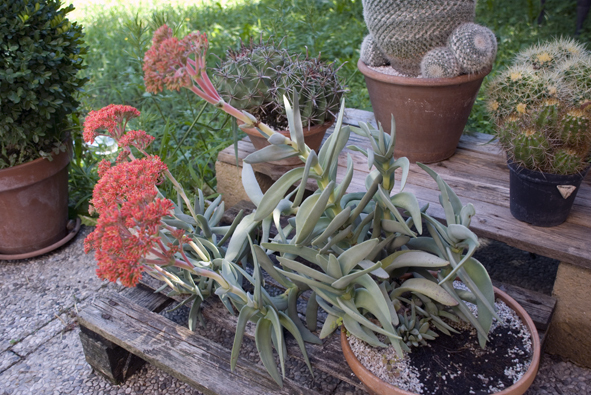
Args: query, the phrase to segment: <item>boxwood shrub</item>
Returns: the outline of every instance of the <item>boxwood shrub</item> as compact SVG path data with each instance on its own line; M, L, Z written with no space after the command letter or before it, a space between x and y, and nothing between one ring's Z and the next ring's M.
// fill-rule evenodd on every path
M0 169L17 165L42 157L50 157L52 151L57 152L59 148L64 148L63 142L68 132L68 115L75 111L78 105L76 97L86 80L78 76L78 71L84 67L82 57L86 52L83 39L82 27L67 19L67 14L75 8L71 5L63 8L60 0L0 0Z

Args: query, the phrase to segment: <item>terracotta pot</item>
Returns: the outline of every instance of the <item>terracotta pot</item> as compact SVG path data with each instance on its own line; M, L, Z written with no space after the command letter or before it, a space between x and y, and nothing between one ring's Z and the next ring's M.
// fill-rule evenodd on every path
M494 288L496 298L501 300L514 310L527 327L531 334L533 351L532 361L529 368L522 378L516 383L500 392L495 393L498 395L519 395L524 394L533 382L537 373L541 356L541 347L538 333L532 320L526 311L512 298L507 294L497 288ZM375 395L416 395L416 394L403 390L380 379L363 366L358 360L349 345L344 329L341 332L341 343L344 355L347 362L354 373L363 383L370 394Z
M68 171L67 166L71 157L71 150L57 154L51 162L42 158L17 166L0 170L0 254L12 255L28 253L43 249L65 238L68 232L67 228L68 218Z
M381 123L386 132L390 134L391 116L394 115L396 126L396 143L394 157L406 156L411 162L431 163L445 160L454 154L484 77L490 72L490 68L478 74L460 76L453 78L429 79L394 76L380 73L371 69L359 59L358 68L365 78L376 121Z
M332 120L320 125L313 126L309 129L305 127L304 130L304 139L307 146L318 153L326 131L331 127L335 120ZM249 128L247 129L242 129L248 136L256 150L260 150L266 146L270 145L266 138L261 135L261 133L254 128ZM266 162L272 164L286 166L292 166L303 165L304 163L297 156L295 157L274 161ZM290 137L290 134L289 130L276 131L286 137ZM243 122L237 121L240 125Z

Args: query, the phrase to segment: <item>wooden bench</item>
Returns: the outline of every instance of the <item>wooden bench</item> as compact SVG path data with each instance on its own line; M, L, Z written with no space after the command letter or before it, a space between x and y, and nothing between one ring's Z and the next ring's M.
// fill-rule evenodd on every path
M559 260L560 264L553 291L557 304L548 335L547 352L561 355L587 367L591 367L591 297L587 295L591 287L591 174L584 180L569 218L564 224L551 228L534 227L513 218L509 210L509 173L504 156L493 144L488 144L490 135L477 134L473 136L463 135L455 155L448 160L431 165L454 190L463 201L473 203L477 212L470 228L480 236L500 241L517 248L551 258ZM238 168L233 145L220 152L216 166L218 190L223 195L228 207L248 198L241 186L241 173L242 159L255 150L247 139L238 142ZM444 213L438 202L439 191L434 180L413 164L405 190L415 193L421 203L430 203L429 214L443 220ZM264 191L288 169L259 163L253 167ZM364 191L364 181L368 171L366 159L360 153L349 151L354 161L356 172L349 191ZM347 108L345 122L351 125L358 125L359 121L374 122L373 113ZM349 143L368 148L368 142L353 133ZM339 176L344 176L346 168L346 159L343 154L339 160ZM311 190L315 187L312 180L308 185Z
M305 395L363 393L364 388L344 361L338 335L333 335L321 345L307 344L307 351L317 379L310 385L310 379L302 380L291 378L288 362L288 375L283 388L279 388L266 372L263 366L241 356L234 372L230 370L231 343L225 345L212 340L203 333L189 331L185 325L176 324L158 313L175 301L161 293L153 293L161 285L158 281L148 278L135 288L125 290L119 294L114 293L99 297L79 313L80 336L87 362L99 373L114 384L122 383L147 362L163 370L208 395L307 394ZM533 294L501 284L495 284L516 298L528 311L539 330L542 342L554 306L552 298L537 300ZM219 299L214 297L204 302L203 311L206 321L206 327L203 332L212 333L215 327L226 329L230 334L234 334L237 318L229 314ZM299 363L294 370L303 367L306 372L302 356L294 339L286 336L288 358ZM254 341L254 324L247 324L245 337ZM298 306L301 315L305 315L305 306ZM321 314L318 322L323 322ZM305 381L308 385L304 385L299 381ZM268 284L274 282L269 278Z

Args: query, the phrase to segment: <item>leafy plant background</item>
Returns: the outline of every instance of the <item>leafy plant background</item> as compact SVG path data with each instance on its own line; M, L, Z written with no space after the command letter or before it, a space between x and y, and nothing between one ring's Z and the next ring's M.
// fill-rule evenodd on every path
M339 72L351 91L346 95L348 107L372 110L363 78L356 68L361 40L368 33L364 23L361 0L190 0L184 1L132 0L122 4L115 0L73 0L76 10L69 16L83 25L89 47L84 75L90 79L85 88L80 116L112 103L132 105L143 113L130 127L145 130L156 137L151 152L161 156L172 172L191 194L199 188L214 196L216 183L214 165L218 152L233 143L233 130L227 117L206 106L188 92L168 93L153 96L145 92L141 68L144 53L150 45L150 38L154 30L165 22L181 35L197 29L208 33L210 44L208 63L212 67L229 47L236 48L241 40L275 37L280 40L291 50L309 54L343 66ZM477 22L489 27L496 33L499 49L492 75L507 66L516 52L536 42L558 36L573 37L575 28L576 14L576 0L547 0L542 25L537 25L541 7L539 1L481 0L477 6ZM71 215L85 214L96 178L96 165L101 159L110 157L96 153L101 149L88 150L79 137L75 141L76 154L70 171ZM492 124L484 107L482 92L478 97L466 128L467 132L493 133ZM577 39L589 45L591 38L591 15Z

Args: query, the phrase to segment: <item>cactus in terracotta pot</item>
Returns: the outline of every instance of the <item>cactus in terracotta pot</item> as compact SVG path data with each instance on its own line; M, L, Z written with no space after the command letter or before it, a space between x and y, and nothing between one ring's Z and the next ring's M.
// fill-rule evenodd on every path
M473 21L475 16L475 0L450 1L446 0L429 1L427 5L423 2L410 0L363 0L364 18L367 26L375 42L394 69L404 74L415 76L419 74L421 60L428 51L436 47L445 46L449 36L455 28L464 23Z

